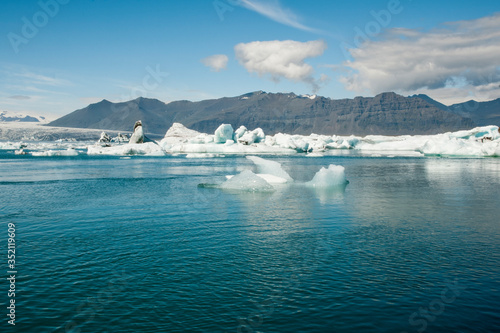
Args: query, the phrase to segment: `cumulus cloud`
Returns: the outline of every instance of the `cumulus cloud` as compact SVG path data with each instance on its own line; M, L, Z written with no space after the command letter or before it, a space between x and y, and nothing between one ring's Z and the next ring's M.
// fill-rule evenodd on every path
M289 80L297 82L305 82L311 84L314 90L318 90L318 80L313 78L314 71L313 67L305 62L306 58L316 57L322 55L327 47L326 43L320 40L305 42L301 42L289 40L283 41L258 41L247 43L241 43L235 46L235 54L241 65L245 67L249 73L256 73L260 76L264 77L269 76L273 81L278 82L283 78Z
M258 13L272 20L282 24L302 30L317 33L322 33L319 30L312 28L300 23L300 18L294 12L289 9L282 7L278 0L271 1L269 0L265 1L253 0L240 0L240 5L248 9Z
M201 60L201 62L212 70L218 72L226 69L228 61L228 57L227 56L222 54L217 54L219 55L215 55L207 57Z
M474 20L448 23L442 27L426 32L408 29L392 29L378 41L366 41L358 47L349 50L353 60L344 62L344 67L349 70L348 74L340 78L347 89L359 92L379 93L385 91L414 92L419 91L438 92L442 99L447 99L447 90L451 99L460 90L462 95L487 99L500 94L500 12L494 15Z

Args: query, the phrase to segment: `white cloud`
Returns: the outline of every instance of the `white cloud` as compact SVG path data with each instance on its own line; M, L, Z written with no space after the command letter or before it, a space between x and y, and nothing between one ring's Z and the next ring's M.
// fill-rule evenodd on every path
M316 29L312 28L300 23L300 18L292 11L286 8L283 8L280 3L276 0L260 1L262 0L240 0L240 5L248 9L258 13L272 20L282 24L302 30L312 32L319 33L323 33Z
M18 77L19 77L32 84L44 85L53 86L64 86L71 85L71 84L68 80L52 77L51 77L27 71L23 71L25 72L14 74Z
M380 41L366 41L357 48L349 50L354 60L344 62L344 66L349 70L349 74L341 77L341 81L348 90L359 92L370 92L374 94L386 91L395 91L403 93L409 93L426 91L430 93L435 92L443 100L452 100L457 94L465 99L475 98L480 99L497 98L500 94L500 13L491 16L469 21L462 21L445 24L443 27L426 32L407 29L391 29Z
M217 54L219 55L215 55L207 57L201 60L202 63L206 66L211 68L211 70L218 72L226 69L228 61L229 60L227 56L222 54Z
M326 43L320 40L316 41L302 42L288 40L284 41L258 41L247 43L241 43L235 46L235 54L241 65L245 67L249 73L256 73L260 76L270 76L271 79L276 82L283 78L297 82L303 81L312 85L314 90L318 90L318 81L313 77L314 71L313 67L305 62L306 58L316 57L322 55L327 47Z

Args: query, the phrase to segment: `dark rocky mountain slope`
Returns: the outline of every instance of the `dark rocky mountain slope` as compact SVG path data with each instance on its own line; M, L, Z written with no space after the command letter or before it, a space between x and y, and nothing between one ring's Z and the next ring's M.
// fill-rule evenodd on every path
M319 96L298 96L292 93L267 93L260 91L234 97L200 101L199 102L177 101L166 104L156 99L138 98L129 102L113 103L105 100L73 112L50 123L50 126L70 127L130 131L136 120L142 120L146 133L163 135L174 122L179 122L187 127L201 132L212 133L222 123L229 123L236 127L243 125L250 129L261 127L266 134L284 133L308 135L312 133L332 135L358 135L379 134L383 135L432 134L471 128L476 125L471 119L442 108L428 99L420 96L405 97L394 93L383 93L373 97L357 97L353 99L334 100Z

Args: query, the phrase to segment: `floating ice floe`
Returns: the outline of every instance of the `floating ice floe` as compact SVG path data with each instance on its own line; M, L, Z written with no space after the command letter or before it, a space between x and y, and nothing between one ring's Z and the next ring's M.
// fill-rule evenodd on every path
M151 142L139 144L128 144L120 145L109 147L103 147L99 145L93 145L87 147L87 155L113 155L117 156L130 155L162 156L166 155L163 150L158 144Z
M24 149L17 149L19 150L15 150L15 155L27 155L27 152L24 151Z
M149 139L145 136L143 130L142 123L139 119L134 125L134 131L130 139L128 144L124 144L112 145L108 143L112 140L103 132L101 135L101 139L95 144L87 147L87 155L117 155L115 156L131 155L163 156L166 152L155 142Z
M186 158L190 158L194 159L199 158L210 158L221 157L225 157L225 156L220 154L206 153L190 153L185 156Z
M65 156L77 156L80 154L76 150L72 148L68 148L67 150L57 150L37 151L29 153L33 156L38 157L44 157Z
M237 175L226 175L227 180L220 185L200 184L199 187L217 187L223 189L227 189L240 191L261 192L270 192L280 188L285 184L306 185L321 190L336 190L343 191L348 183L346 179L343 166L331 165L327 168L323 168L317 172L311 181L304 183L295 183L292 178L282 167L280 163L253 156L247 156L256 166L260 173L256 174L249 170L245 170Z

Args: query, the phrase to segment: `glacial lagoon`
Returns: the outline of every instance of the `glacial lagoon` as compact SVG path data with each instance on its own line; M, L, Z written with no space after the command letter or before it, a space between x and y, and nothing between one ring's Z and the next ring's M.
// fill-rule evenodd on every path
M260 155L266 160L278 162L295 181L277 186L273 191L236 191L198 185L223 183L228 175L235 175L247 170L258 172L254 163L241 155L206 158L187 158L183 156L51 156L14 155L14 150L0 150L0 212L2 224L1 244L7 244L7 223L16 224L16 332L23 332L339 332L490 332L500 328L500 222L500 158L457 158L365 155L350 151L319 157L308 157L304 154L281 156ZM348 185L327 188L304 186L322 168L330 165L343 166Z

